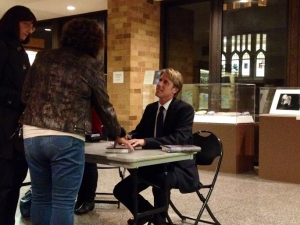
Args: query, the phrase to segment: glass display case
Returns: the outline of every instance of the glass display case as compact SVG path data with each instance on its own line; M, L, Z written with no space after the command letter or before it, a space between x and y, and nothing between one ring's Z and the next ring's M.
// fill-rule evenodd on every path
M300 114L300 88L290 87L261 87L260 90L260 95L259 112L260 114L287 115L299 116Z
M192 105L195 110L195 115L194 122L221 123L227 124L228 123L232 124L243 123L254 123L255 119L255 84L225 83L214 83L212 84L184 84L181 92L178 97Z
M255 119L255 84L225 83L215 83L211 84L184 84L182 89L177 97L182 100L192 105L195 111L195 115L194 122L196 122L234 124L241 123L254 123ZM146 105L158 100L155 94L156 85L152 85L143 85L143 109L145 109Z

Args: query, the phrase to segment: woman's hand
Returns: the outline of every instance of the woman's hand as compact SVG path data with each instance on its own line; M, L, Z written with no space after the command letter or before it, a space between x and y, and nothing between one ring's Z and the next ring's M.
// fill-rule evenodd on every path
M131 144L129 141L124 138L117 137L115 140L114 145L115 146L118 144L126 146L129 150L133 151L134 150L134 146L132 145Z

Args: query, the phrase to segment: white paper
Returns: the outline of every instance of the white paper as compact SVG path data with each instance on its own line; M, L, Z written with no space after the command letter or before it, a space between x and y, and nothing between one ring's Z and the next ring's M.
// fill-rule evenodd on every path
M154 70L146 70L144 76L144 84L153 84L153 83L155 72Z
M113 83L124 83L124 71L116 71L114 72L113 73Z

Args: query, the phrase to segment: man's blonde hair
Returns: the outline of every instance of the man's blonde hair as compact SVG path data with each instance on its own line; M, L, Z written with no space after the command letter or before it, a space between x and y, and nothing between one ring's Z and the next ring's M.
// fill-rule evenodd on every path
M177 88L178 88L178 92L174 95L176 97L181 90L183 85L183 78L180 72L176 70L175 70L172 68L166 68L161 70L161 74L160 77L164 72L165 74L165 72L169 74L169 77L172 82L173 82L173 86Z

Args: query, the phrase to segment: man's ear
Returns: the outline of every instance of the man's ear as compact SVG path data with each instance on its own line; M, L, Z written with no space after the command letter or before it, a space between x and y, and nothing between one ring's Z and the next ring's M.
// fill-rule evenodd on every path
M174 94L178 93L179 89L175 87L173 89L173 94Z

